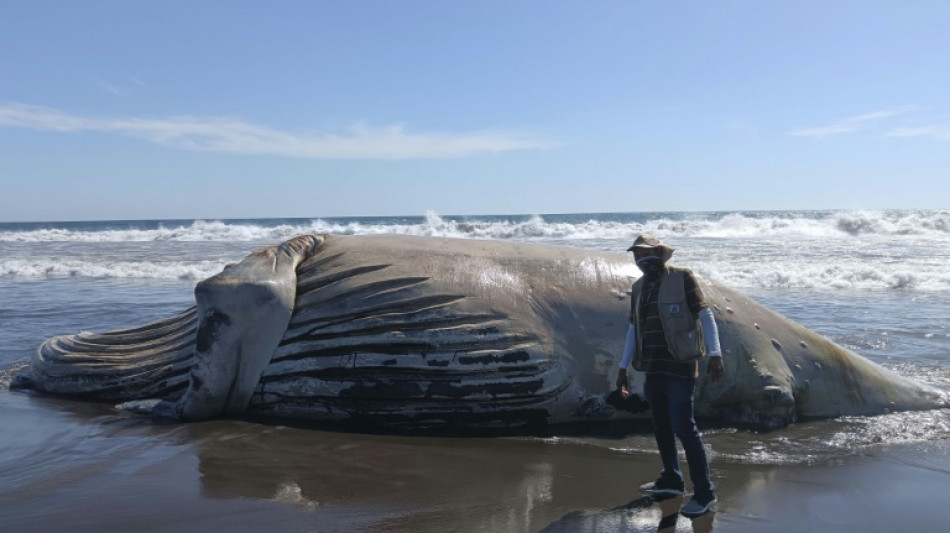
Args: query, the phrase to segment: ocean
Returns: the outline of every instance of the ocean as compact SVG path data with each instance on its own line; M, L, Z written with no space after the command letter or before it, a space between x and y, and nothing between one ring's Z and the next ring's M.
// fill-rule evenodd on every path
M552 531L579 511L599 526L614 520L632 531L656 530L655 510L609 514L612 507L634 498L635 485L653 478L656 458L651 434L634 433L618 437L557 436L480 439L349 434L230 420L185 424L161 424L117 412L109 406L7 391L12 375L26 364L39 344L50 336L136 326L190 307L195 284L255 250L303 233L399 234L544 243L623 253L638 233L650 232L677 249L672 260L706 278L736 288L763 304L889 369L950 391L950 210L689 212L518 215L314 218L298 219L183 220L0 223L0 459L0 529L23 531L175 531L228 528L240 531L269 527L290 531ZM870 457L914 463L945 482L950 480L950 410L809 422L768 433L714 427L703 430L714 468L734 497L733 514L721 509L717 530L754 531L744 494L769 481L768 472L804 472L812 478L825 467L849 468ZM638 468L650 473L634 482L615 472ZM609 488L629 483L633 490L619 497ZM612 474L587 479L599 464ZM879 460L870 470L883 476L886 468ZM579 479L573 487L564 476Z

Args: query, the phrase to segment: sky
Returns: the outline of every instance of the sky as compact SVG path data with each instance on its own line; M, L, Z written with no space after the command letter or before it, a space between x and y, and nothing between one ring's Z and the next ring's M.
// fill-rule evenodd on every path
M163 1L159 2L6 0L0 3L0 221L26 221L423 215L528 214L594 212L826 209L950 208L950 1L900 1L515 1Z

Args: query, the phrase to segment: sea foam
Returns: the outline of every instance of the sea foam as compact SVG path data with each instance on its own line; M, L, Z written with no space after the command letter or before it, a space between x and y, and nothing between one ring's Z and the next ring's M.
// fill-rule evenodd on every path
M227 262L238 261L256 248L277 243L302 233L325 233L344 235L407 235L549 243L622 253L637 234L649 231L678 248L674 259L707 278L737 288L836 290L900 290L950 292L950 272L943 266L950 255L950 211L942 210L881 211L681 213L653 213L456 217L431 213L418 217L212 221L0 224L0 276L40 278L103 277L201 280L220 271Z
M916 211L781 212L640 214L545 215L500 217L444 217L429 211L425 217L357 219L297 219L290 223L277 223L273 220L245 221L197 220L174 226L159 225L155 228L137 227L133 221L128 228L95 230L71 228L72 223L63 223L59 226L19 229L11 229L8 225L0 225L0 242L119 242L142 241L277 241L305 233L329 233L349 235L393 234L467 238L529 240L579 240L628 238L645 231L669 238L685 237L744 238L787 236L815 237L916 236L950 240L950 211Z
M221 261L168 262L148 261L86 260L69 259L71 260L0 260L0 276L35 278L61 278L78 277L101 278L135 278L201 280L221 272L228 262Z

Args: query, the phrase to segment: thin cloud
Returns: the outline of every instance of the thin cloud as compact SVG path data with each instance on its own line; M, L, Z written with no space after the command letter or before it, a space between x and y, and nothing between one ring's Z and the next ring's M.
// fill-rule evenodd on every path
M0 127L21 128L66 133L99 132L138 138L163 146L188 150L323 159L410 159L463 157L479 154L554 147L555 143L516 132L501 130L464 133L410 133L401 125L379 127L359 124L340 132L294 133L281 131L229 118L175 117L160 119L91 117L68 114L52 108L16 103L0 104Z
M98 78L93 78L93 82L97 86L104 91L117 96L122 96L122 91L114 84Z
M897 116L905 112L901 110L882 110L858 115L839 120L833 123L822 126L797 129L790 132L788 135L808 137L821 138L833 135L846 134L868 129L883 121Z
M132 83L142 88L150 90L154 90L151 87L139 78L137 77L132 77L128 79Z
M902 138L919 137L926 137L943 141L950 141L950 126L934 125L929 126L911 127L900 127L892 130L885 135L888 137L898 137Z

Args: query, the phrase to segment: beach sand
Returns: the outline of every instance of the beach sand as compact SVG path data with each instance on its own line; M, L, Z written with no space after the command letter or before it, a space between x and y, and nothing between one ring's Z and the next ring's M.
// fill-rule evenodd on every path
M107 405L71 402L2 391L0 401L7 422L0 450L3 483L0 492L0 530L21 532L182 531L418 532L655 531L662 525L665 531L860 531L865 532L944 531L950 521L950 446L944 441L863 448L861 453L811 464L758 465L713 458L713 475L718 484L719 510L694 521L675 517L676 501L657 504L637 492L638 485L657 476L659 458L654 452L625 450L623 438L456 438L358 434L225 420L185 424L159 424L117 412Z

